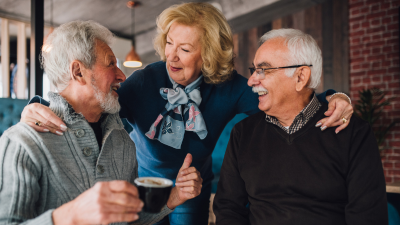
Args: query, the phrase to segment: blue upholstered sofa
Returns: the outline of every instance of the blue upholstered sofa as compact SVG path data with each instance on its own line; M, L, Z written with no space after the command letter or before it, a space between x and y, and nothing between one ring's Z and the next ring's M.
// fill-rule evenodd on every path
M0 98L0 137L3 133L3 132L13 125L14 125L20 121L21 113L23 109L26 105L28 102L28 100L24 100L7 98Z

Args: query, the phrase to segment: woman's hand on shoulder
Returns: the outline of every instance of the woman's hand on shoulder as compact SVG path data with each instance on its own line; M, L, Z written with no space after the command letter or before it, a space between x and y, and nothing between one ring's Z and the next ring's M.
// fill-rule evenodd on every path
M21 115L21 121L27 124L33 128L38 132L51 132L58 135L62 135L67 128L64 122L58 117L54 113L50 108L41 104L37 103L33 103L26 106L25 107Z
M324 113L327 117L317 122L316 126L321 128L322 131L329 127L333 127L340 126L335 129L336 134L347 127L350 121L352 115L354 111L350 101L349 97L343 93L337 93L331 96L327 96L328 102L329 100L328 110Z

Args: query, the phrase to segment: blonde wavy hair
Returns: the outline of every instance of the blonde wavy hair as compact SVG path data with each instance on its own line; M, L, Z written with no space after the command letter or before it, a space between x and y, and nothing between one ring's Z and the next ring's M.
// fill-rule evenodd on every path
M209 3L184 3L182 4L174 5L166 9L158 16L157 21L158 33L154 40L154 46L157 52L160 56L162 61L166 61L165 51L167 35L171 26L175 22L183 25L199 27L202 32L201 41L201 55L203 62L201 69L206 83L213 84L218 84L230 79L234 67L233 58L233 46L232 33L229 25L223 14L217 9Z

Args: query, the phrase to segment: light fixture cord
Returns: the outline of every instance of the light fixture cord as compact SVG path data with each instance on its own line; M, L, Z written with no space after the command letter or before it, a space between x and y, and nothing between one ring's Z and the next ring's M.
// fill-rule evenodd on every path
M131 30L132 34L132 45L135 46L135 11L134 13L135 9L135 6L133 6L131 10L132 10L131 15L132 25L131 29L133 30Z

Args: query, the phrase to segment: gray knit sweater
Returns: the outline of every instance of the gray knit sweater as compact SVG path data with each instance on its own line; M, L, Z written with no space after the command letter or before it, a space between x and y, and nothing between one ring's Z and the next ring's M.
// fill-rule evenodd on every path
M71 106L59 94L51 93L49 95L51 102L50 108L66 123L68 130L61 136L50 133L38 133L26 124L21 122L7 130L0 138L0 224L52 224L52 213L54 209L74 199L83 192L92 187L99 181L126 180L132 184L137 175L136 147L125 130L118 114L109 115L102 121L101 126L103 133L102 148L100 152L94 132L83 116L74 112ZM139 213L139 220L132 224L152 224L161 219L172 211L165 206L162 212L158 214Z

